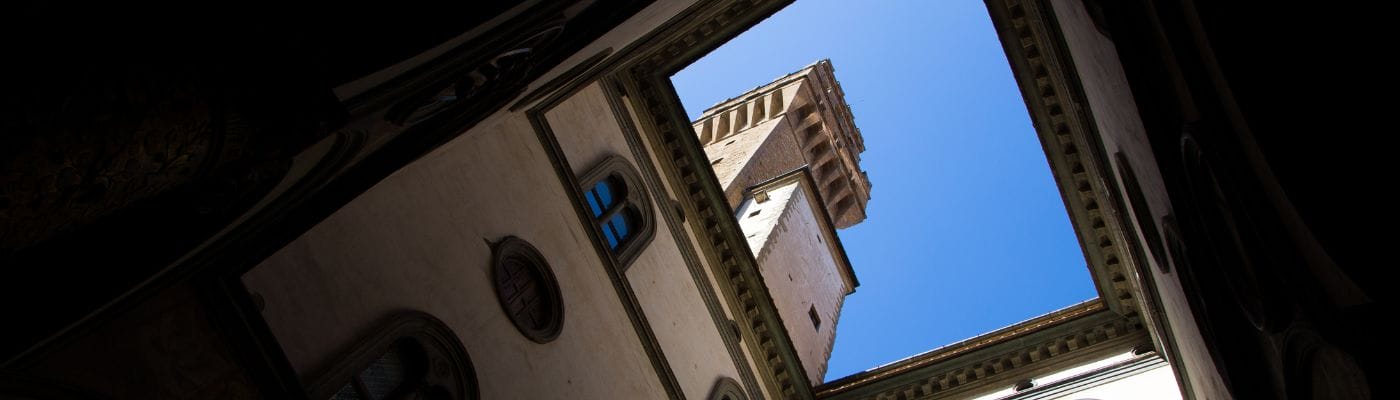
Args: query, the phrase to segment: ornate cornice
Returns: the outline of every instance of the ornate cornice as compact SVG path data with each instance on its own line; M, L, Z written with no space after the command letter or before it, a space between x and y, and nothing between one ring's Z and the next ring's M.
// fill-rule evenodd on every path
M669 80L671 74L789 3L781 0L761 1L720 2L695 12L689 21L655 37L623 70L621 74L642 124L641 129L656 146L665 171L684 195L681 202L689 215L696 215L689 222L700 237L701 247L720 281L721 291L746 335L743 342L754 356L762 377L775 397L794 399L813 399L810 382L776 309L743 234L731 212L723 190L714 174Z
M900 361L824 384L816 389L818 398L829 399L878 399L893 398L928 399L971 394L1064 367L1066 363L1080 362L1137 346L1149 342L1148 333L1142 325L1107 310L1102 301L1091 300L961 342L946 346Z
M742 319L742 323L755 339L748 342L760 365L766 366L765 371L783 398L811 398L810 385L765 284L757 268L755 259L730 211L717 179L704 160L703 152L686 125L676 126L683 118L667 117L666 107L658 105L663 96L657 84L638 79L635 83L639 96L635 100L644 104L638 109L649 111L642 116L657 130L644 129L659 135L671 162L683 185L687 213L695 215L702 244L712 257L718 259L716 276L729 286L722 290Z
M1130 253L1124 254L1126 240L1108 176L1109 168L1075 73L1048 9L1040 2L989 0L988 4L1055 176L1103 301L1081 310L1033 321L912 359L877 377L862 374L851 377L867 383L901 381L922 377L920 382L884 389L881 393L958 393L1008 377L1052 368L1067 360L1145 342L1148 334L1141 321ZM811 398L810 385L739 229L715 177L669 81L669 75L784 5L783 1L738 1L704 5L687 14L689 21L654 35L621 69L620 80L626 86L648 140L654 141L667 175L685 195L681 202L701 240L702 250L721 279L721 290L751 340L745 340L775 394L785 398ZM842 380L852 386L822 386L823 398L863 385ZM1051 331L1068 335L1037 339Z
M1139 310L1153 307L1145 297L1136 264L1142 262L1123 215L1111 169L1076 71L1047 0L987 0L988 8L1059 187L1102 301L1082 304L873 370L819 386L818 397L838 399L894 398L938 398L969 395L1015 379L1062 368L1067 364L1152 342L1143 319L1154 320L1155 316Z
M1138 245L1124 234L1125 221L1117 210L1118 197L1113 185L1112 172L1075 68L1048 2L1034 0L986 0L989 11L1054 175L1099 292L1111 310L1131 319L1139 319L1141 286L1136 277L1135 260L1129 247Z

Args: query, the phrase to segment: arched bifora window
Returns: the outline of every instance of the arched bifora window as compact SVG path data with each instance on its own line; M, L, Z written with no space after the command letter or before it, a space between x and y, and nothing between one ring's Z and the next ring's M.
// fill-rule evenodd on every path
M346 399L366 400L395 399L479 400L479 392L473 366L457 336L443 323L430 315L419 312L407 312L395 316L365 337L320 375L307 390L312 399Z
M652 211L643 186L631 166L621 157L611 156L589 170L582 178L580 185L584 193L586 205L594 219L594 224L604 239L606 245L620 267L624 267L632 261L654 234L654 227Z
M734 380L726 377L722 377L717 381L708 398L710 400L747 400L741 386Z

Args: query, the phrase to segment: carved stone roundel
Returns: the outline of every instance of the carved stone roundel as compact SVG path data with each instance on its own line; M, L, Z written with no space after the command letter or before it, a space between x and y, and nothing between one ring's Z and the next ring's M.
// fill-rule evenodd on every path
M530 243L511 235L494 244L492 259L492 279L496 294L507 316L521 333L529 339L538 343L546 343L555 339L560 333L563 323L563 306L558 284L545 258Z

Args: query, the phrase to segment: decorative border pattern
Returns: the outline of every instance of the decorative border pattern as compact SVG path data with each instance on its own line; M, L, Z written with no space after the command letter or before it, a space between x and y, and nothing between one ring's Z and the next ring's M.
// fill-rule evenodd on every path
M1140 283L1133 279L1136 262L1124 247L1137 245L1124 236L1122 216L1116 211L1118 202L1109 164L1077 78L1076 72L1048 2L1029 0L986 0L988 8L1040 139L1085 254L1101 298L1107 302L1110 309L1130 319L1139 319Z
M1094 123L1092 111L1084 100L1085 95L1056 17L1048 0L986 0L989 12L1045 150L1095 280L1100 295L1114 311L1135 322L1149 326L1155 342L1170 361L1180 359L1175 339L1169 328L1145 257L1147 252L1136 239L1135 228L1125 210L1125 201L1121 196L1109 157ZM1190 383L1185 369L1178 368L1176 372L1184 393L1190 393Z

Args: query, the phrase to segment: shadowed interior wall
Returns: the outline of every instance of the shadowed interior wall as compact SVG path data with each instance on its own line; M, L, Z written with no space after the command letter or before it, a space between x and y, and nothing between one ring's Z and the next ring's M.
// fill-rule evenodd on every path
M302 379L311 378L376 321L397 310L422 310L446 322L460 337L475 365L491 367L476 369L484 398L598 398L615 396L657 399L665 395L588 237L578 219L529 122L518 114L478 127L391 176L248 273L244 282L266 300L265 318ZM556 340L543 344L533 343L514 329L494 295L489 273L490 249L487 243L511 235L530 241L546 257L558 281L564 302L564 328ZM521 384L518 376L532 376L530 385Z
M1167 196L1131 92L1110 39L1097 29L1084 5L1079 0L1056 0L1053 7L1085 91L1084 96L1090 107L1106 154L1123 153L1134 162L1132 166L1148 209L1130 211L1143 214L1144 221L1160 221L1172 213ZM1146 263L1138 272L1151 274L1165 314L1159 317L1166 319L1173 338L1181 338L1171 346L1177 346L1183 371L1191 378L1193 393L1200 398L1213 398L1225 395L1225 387L1211 360L1209 351L1196 333L1199 329L1189 307L1178 275L1158 264L1159 260L1147 253L1137 262ZM1166 236L1160 232L1151 232L1156 236L1149 236L1146 229L1159 230L1158 225L1138 227L1137 245L1149 252L1154 248L1146 238ZM1122 176L1129 171L1117 170L1116 174L1120 180L1117 186L1123 189Z

